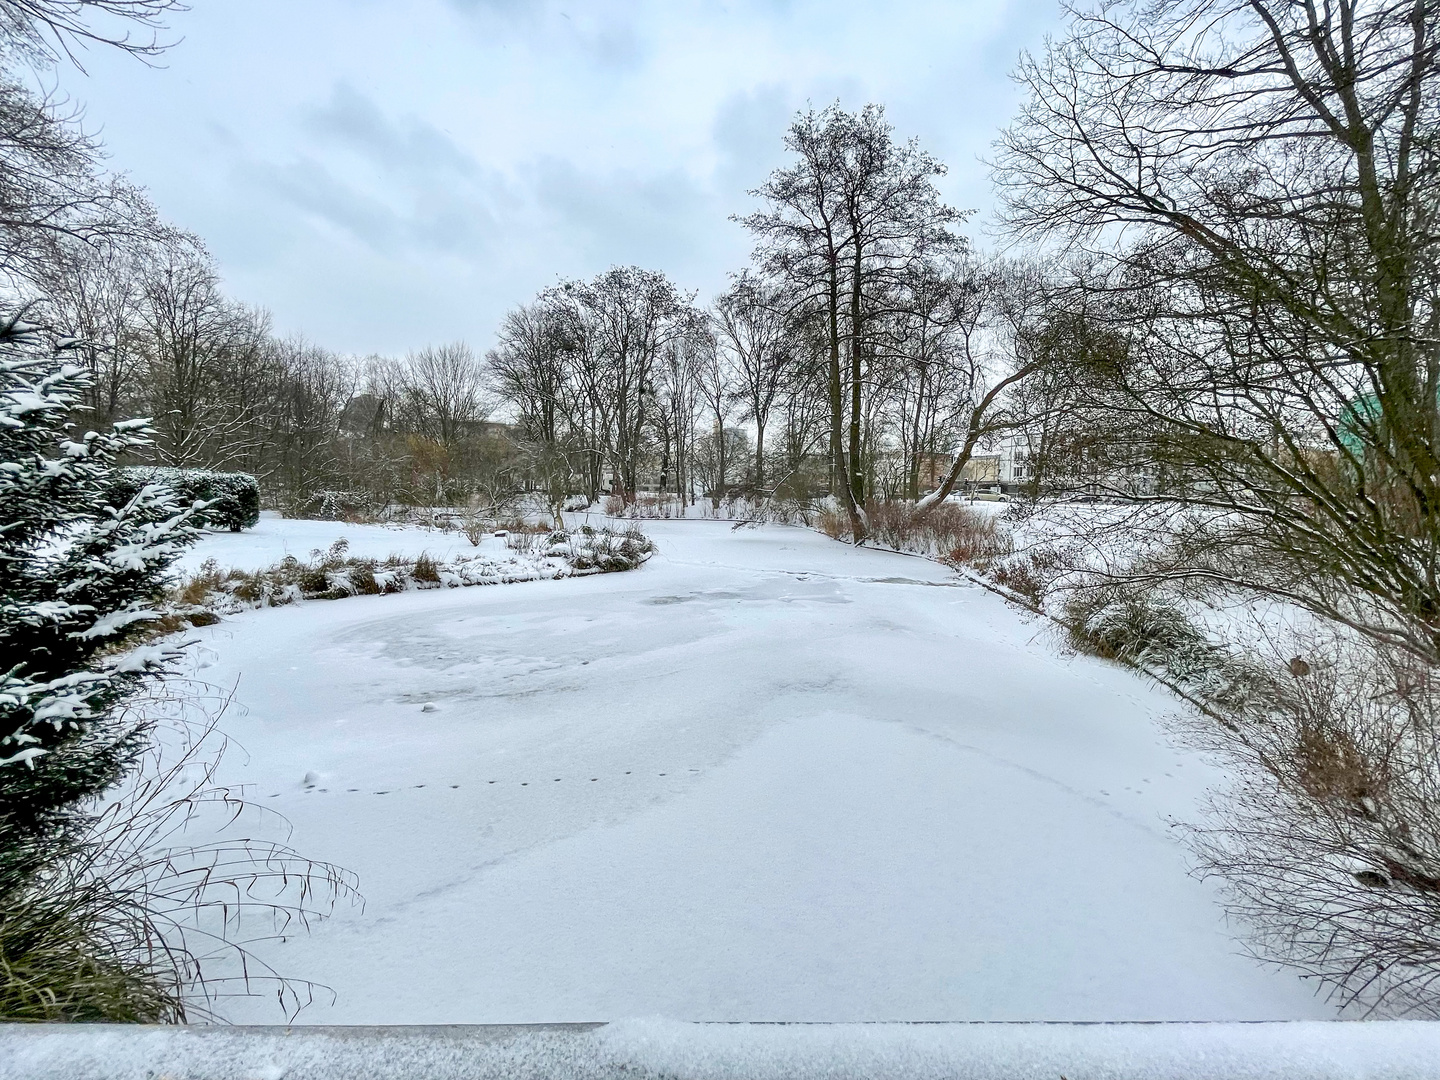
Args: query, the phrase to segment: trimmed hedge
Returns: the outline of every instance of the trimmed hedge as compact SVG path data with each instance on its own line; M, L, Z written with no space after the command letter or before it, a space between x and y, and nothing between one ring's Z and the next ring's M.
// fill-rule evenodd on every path
M139 466L116 469L109 490L112 505L117 507L129 502L144 486L151 484L163 484L184 501L204 501L209 504L196 517L203 525L227 527L235 533L258 524L260 506L258 482L251 474L153 466Z

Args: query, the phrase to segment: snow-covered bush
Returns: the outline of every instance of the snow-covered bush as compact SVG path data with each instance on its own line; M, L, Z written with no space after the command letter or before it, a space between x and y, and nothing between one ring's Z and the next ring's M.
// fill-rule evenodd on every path
M650 557L654 550L652 541L637 529L633 528L621 533L584 526L572 533L554 531L546 539L541 549L544 556L564 558L577 574L617 572L635 569Z
M1206 824L1188 829L1204 872L1222 879L1236 924L1248 928L1256 955L1320 979L1339 1001L1383 1014L1440 1019L1440 771L1440 681L1434 668L1406 649L1376 643L1342 628L1267 633L1245 653L1205 632L1194 600L1126 581L1070 590L1062 612L1075 647L1156 674L1202 707L1202 713L1182 722L1185 737L1226 764L1227 785L1212 795Z
M250 474L150 466L116 468L107 494L115 506L125 504L147 485L165 485L187 504L202 500L207 504L194 515L198 524L228 528L235 533L258 524L260 507L258 482Z
M1159 676L1226 717L1242 718L1266 707L1274 692L1274 684L1261 665L1215 642L1192 619L1181 604L1149 590L1127 585L1109 584L1071 590L1065 599L1063 617L1072 644L1081 651L1120 661Z
M182 506L169 487L147 483L118 505L108 494L116 460L149 445L144 421L121 422L108 434L89 432L75 439L71 421L90 375L65 355L52 355L35 331L12 319L0 324L0 955L0 1002L9 1001L16 979L44 982L47 970L26 967L26 939L7 918L90 823L82 804L120 779L146 745L144 724L122 718L116 708L166 661L164 650L149 646L120 657L115 647L159 616L158 605L168 590L167 569L197 535L192 509Z
M43 833L51 813L110 784L127 756L127 734L103 731L106 710L134 688L159 659L158 654L135 655L120 664L106 661L106 653L138 625L159 617L155 605L166 592L166 570L198 534L192 515L164 485L144 485L117 507L107 498L115 459L149 444L144 422L123 422L111 433L72 438L70 419L89 377L71 361L46 356L31 332L12 324L0 327L0 576L0 747L0 842L7 850L16 830Z

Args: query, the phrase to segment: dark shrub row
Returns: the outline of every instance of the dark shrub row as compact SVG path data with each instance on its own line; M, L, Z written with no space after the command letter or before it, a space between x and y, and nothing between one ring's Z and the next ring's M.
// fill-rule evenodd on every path
M210 504L197 516L202 523L214 527L226 527L237 532L258 524L260 505L258 481L250 474L151 466L116 468L109 490L110 503L117 507L125 505L144 487L151 484L163 484L185 502L200 500Z

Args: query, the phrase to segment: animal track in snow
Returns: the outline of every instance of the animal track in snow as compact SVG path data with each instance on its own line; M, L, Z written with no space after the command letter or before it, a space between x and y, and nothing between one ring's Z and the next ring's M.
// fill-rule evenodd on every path
M317 794L358 794L387 795L400 790L415 790L424 789L431 785L423 782L400 789L388 789L368 791L353 787L334 791L311 784L305 786L302 793L306 795ZM489 779L484 781L485 786L505 784L502 780ZM509 783L524 787L532 786L532 781L510 781ZM460 790L464 785L457 783L451 783L443 786L451 790ZM658 778L668 778L671 771L660 771L653 774ZM691 774L699 774L702 770L695 767L688 767L686 771ZM598 783L605 778L597 776L588 778L590 783ZM265 796L269 798L280 798L285 792L276 792ZM635 775L634 770L626 770L622 775L627 777ZM554 777L551 782L558 783L563 782L564 777ZM315 774L307 774L308 781ZM434 785L437 789L441 789L442 785Z

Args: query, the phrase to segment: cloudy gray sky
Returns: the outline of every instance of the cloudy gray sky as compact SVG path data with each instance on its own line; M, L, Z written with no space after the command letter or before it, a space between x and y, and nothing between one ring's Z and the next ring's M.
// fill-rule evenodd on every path
M783 161L781 134L796 108L839 100L848 108L881 101L901 137L914 136L952 168L942 187L954 205L981 210L969 230L976 233L992 202L982 155L1017 103L1008 75L1021 48L1035 48L1059 22L1056 0L891 0L885 3L796 0L192 0L193 10L172 20L181 42L154 70L119 55L90 54L85 76L69 70L52 73L105 138L114 165L148 187L165 216L205 238L236 298L271 309L277 328L348 352L397 352L459 337L485 349L503 312L560 277L591 275L616 262L659 268L708 299L746 259L750 241L727 216L751 207L745 192Z

